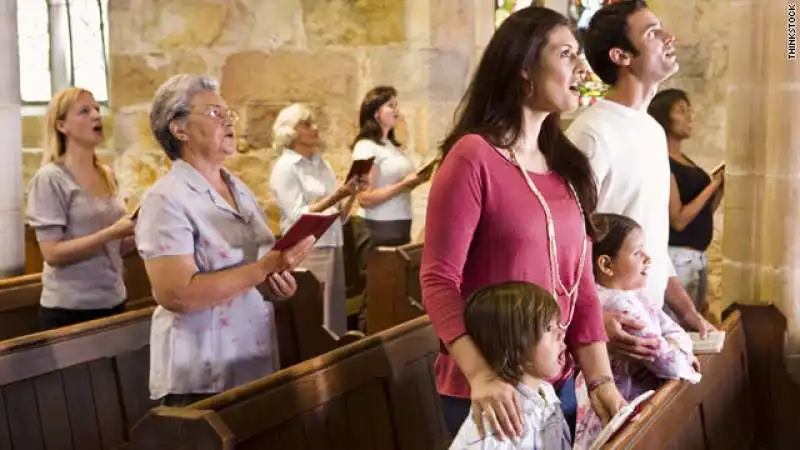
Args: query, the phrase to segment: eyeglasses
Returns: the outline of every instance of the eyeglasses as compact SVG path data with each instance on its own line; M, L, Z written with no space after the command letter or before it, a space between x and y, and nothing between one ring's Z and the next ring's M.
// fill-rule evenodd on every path
M214 118L218 119L223 122L228 121L235 124L239 121L239 117L238 113L223 106L219 105L200 105L197 107L205 107L205 110L202 112L194 112L190 111L189 114L196 114Z

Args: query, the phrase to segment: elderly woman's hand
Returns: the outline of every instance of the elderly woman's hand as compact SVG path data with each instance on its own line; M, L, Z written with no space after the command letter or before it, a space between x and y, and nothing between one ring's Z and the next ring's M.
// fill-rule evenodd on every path
M295 279L291 273L287 271L283 272L269 274L267 279L270 290L270 293L273 299L278 300L284 300L294 295L297 290L297 284Z
M293 246L283 251L270 251L263 257L259 261L265 273L265 277L273 273L290 271L297 267L307 256L310 251L313 247L315 240L314 236L308 236Z

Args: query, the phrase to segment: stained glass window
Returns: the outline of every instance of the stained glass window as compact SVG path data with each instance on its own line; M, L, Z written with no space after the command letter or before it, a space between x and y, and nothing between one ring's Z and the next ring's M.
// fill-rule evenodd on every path
M21 81L21 96L24 103L49 101L56 86L74 85L86 88L92 91L98 101L107 101L107 0L62 0L58 1L38 0L17 0L18 25ZM50 36L51 12L66 7L66 33L62 36ZM53 56L66 61L67 71L52 70L51 61ZM67 78L54 80L53 74L57 76ZM63 53L60 55L51 55L55 51ZM60 45L50 45L57 41Z

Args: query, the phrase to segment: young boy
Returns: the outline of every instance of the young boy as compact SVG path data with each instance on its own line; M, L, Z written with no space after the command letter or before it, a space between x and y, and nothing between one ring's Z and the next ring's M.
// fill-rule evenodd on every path
M560 311L558 304L551 294L540 287L526 282L509 282L486 287L473 293L467 300L465 312L465 322L467 331L489 365L500 379L516 387L522 412L523 434L517 439L501 440L490 432L489 417L483 416L486 437L481 440L477 425L470 414L462 426L451 445L450 450L480 449L485 450L518 449L533 450L558 450L571 448L571 438L567 423L561 411L559 399L552 385L545 381L558 375L561 367L558 360L565 350L564 333L559 323Z

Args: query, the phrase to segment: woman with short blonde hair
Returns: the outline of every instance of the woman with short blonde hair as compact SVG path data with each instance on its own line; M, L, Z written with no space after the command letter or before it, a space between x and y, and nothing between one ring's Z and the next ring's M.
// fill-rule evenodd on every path
M99 106L89 90L72 87L59 92L51 99L46 119L43 163L30 182L27 207L27 220L35 231L44 260L40 316L41 326L46 329L68 325L105 316L124 311L125 287L123 279L122 255L133 246L132 239L122 239L133 234L133 224L120 197L111 170L98 162L96 148L104 139L102 119Z
M280 228L284 234L304 213L339 213L340 217L318 241L302 266L308 269L324 284L324 328L336 338L347 332L346 297L343 249L344 243L342 222L347 219L357 192L366 180L351 179L339 184L331 165L321 157L317 125L313 112L305 104L292 104L281 111L273 124L274 148L283 152L273 168L270 180L270 189L281 211Z

